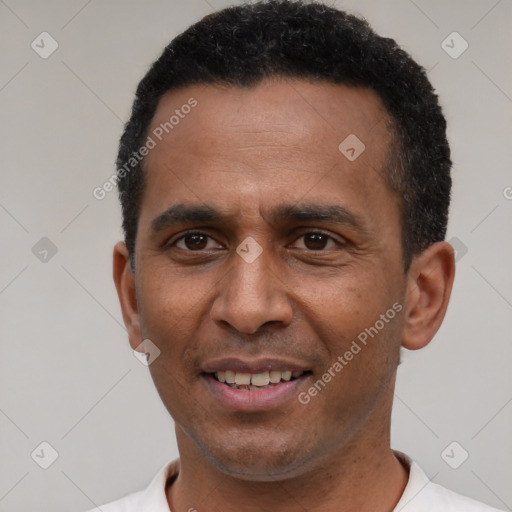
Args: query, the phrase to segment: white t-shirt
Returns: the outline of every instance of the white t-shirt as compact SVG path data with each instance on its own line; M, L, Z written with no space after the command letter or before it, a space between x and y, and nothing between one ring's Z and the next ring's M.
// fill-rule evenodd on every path
M402 462L409 466L409 480L402 496L392 512L500 512L499 510L456 493L430 481L418 465L402 453L395 452ZM145 490L131 494L123 498L97 508L89 510L88 512L170 512L166 496L165 489L169 479L174 480L178 474L179 468L178 460L165 465L158 473Z

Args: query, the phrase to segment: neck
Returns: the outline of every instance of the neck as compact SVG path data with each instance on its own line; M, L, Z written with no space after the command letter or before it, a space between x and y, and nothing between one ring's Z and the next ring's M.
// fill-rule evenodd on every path
M221 471L204 458L192 441L177 426L177 436L180 455L180 472L174 484L166 490L171 512L186 512L190 511L207 512L218 510L225 512L237 512L241 509L247 512L253 512L271 509L275 512L294 512L298 509L319 512L391 512L399 500L408 481L408 472L394 455L389 445L389 418L382 423L383 418L375 418L369 422L375 423L374 435L369 439L366 430L355 435L347 445L323 459L309 464L308 469L293 477L266 481L250 481L234 477Z

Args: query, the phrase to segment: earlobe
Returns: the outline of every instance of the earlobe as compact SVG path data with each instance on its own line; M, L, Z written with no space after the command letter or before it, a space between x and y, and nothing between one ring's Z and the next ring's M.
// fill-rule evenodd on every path
M127 330L131 347L134 349L140 344L142 339L140 329L140 323L136 295L134 275L130 263L128 251L124 242L119 242L114 246L113 257L113 276L122 312L123 319Z
M414 257L408 273L404 316L404 329L402 339L402 346L410 350L414 350L422 348L430 342L438 330L445 316L453 284L455 270L454 249L446 242L439 242L432 245L418 255Z

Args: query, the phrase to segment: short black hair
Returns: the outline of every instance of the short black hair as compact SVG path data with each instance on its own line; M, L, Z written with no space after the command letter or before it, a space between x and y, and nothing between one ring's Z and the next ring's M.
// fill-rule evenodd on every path
M434 90L427 77L425 69L419 65L392 39L378 36L365 20L318 2L308 2L301 0L269 0L229 7L206 16L171 41L138 85L132 111L121 138L117 161L119 194L122 207L125 242L133 264L138 221L144 184L143 160L133 160L133 155L143 145L160 99L167 91L197 84L209 84L239 87L251 87L268 78L285 77L369 88L379 96L389 115L392 125L392 149L384 170L388 185L396 192L401 210L404 266L407 271L413 256L446 236L451 185L451 168L450 151L446 136L446 122ZM132 157L133 167L127 171L127 163Z

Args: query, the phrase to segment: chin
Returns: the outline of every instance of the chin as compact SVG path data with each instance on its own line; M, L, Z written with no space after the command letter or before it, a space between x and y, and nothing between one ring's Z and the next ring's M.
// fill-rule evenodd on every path
M306 448L306 443L285 443L278 439L271 445L267 442L259 443L251 439L247 442L233 443L233 438L224 440L225 444L219 442L212 446L200 446L203 456L218 470L234 478L250 481L274 481L285 480L307 471L312 455Z

